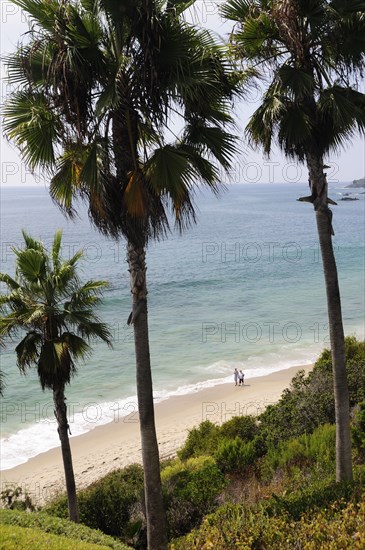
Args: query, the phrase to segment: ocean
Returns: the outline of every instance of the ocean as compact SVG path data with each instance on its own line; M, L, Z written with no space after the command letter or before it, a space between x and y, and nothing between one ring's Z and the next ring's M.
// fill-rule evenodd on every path
M147 256L148 267L150 347L156 402L231 380L234 368L243 369L247 379L294 366L312 363L323 348L329 346L325 291L313 210L310 204L297 202L297 198L308 193L307 184L248 184L228 186L219 199L200 189L195 199L199 222L182 234L175 230L163 241L150 243ZM86 363L79 365L78 372L66 392L71 431L74 436L137 411L136 398L133 332L126 322L132 308L124 240L117 242L101 236L90 224L85 206L80 203L77 222L67 221L51 200L45 187L4 188L1 192L1 271L14 275L14 255L11 247L22 245L21 228L50 245L56 228L63 228L63 257L67 258L81 248L85 251L80 272L81 279L103 279L110 283L98 313L110 325L113 336L113 351L100 342L93 342L94 353ZM5 395L1 400L2 437L1 442L1 469L11 468L59 444L54 416L51 391L42 391L34 368L24 377L17 369L13 342L2 352L1 366L6 375ZM364 338L364 241L365 195L358 191L358 201L340 201L334 207L335 251L339 274L345 334ZM336 200L345 192L338 184L331 189L330 196Z

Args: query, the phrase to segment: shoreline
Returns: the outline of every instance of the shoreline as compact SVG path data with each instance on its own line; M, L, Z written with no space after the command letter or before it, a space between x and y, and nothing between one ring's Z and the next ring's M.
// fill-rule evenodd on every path
M215 423L220 424L234 416L245 414L259 415L268 405L278 401L284 389L289 387L291 380L300 369L308 373L314 365L298 365L263 376L248 378L243 387L237 386L232 382L205 388L193 393L171 397L155 404L155 415L157 435L161 460L172 457L185 441L188 431L204 420L210 420ZM141 463L141 448L138 417L137 411L117 419L70 439L76 483L78 489L85 487L113 470L135 462ZM2 490L11 485L20 486L28 492L34 502L39 504L43 503L55 494L65 490L63 467L60 446L44 452L13 468L1 471L1 480Z

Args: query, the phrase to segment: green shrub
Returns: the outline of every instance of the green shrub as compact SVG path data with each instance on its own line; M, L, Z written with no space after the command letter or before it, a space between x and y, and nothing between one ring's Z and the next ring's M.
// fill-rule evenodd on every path
M40 550L46 549L55 550L107 550L107 547L85 542L79 541L69 538L63 536L59 536L28 528L16 527L8 525L0 525L1 550L12 550L16 549L23 550L35 549Z
M347 501L352 500L357 502L363 493L363 488L352 482L348 482L338 483L334 481L325 480L313 482L309 485L292 493L289 492L283 495L274 495L270 500L265 503L265 511L270 515L285 515L298 521L304 513L318 511L322 508L327 508L337 501L342 501L345 505Z
M341 500L324 509L302 515L299 521L295 521L284 513L278 516L271 516L263 509L259 507L255 509L246 508L240 505L226 505L220 508L213 514L205 518L199 529L193 531L183 538L173 541L170 546L170 550L260 550L274 548L280 550L304 550L328 548L335 550L342 550L346 548L360 549L365 547L365 493L357 502L345 502Z
M76 524L70 521L50 516L42 512L36 512L28 513L15 510L0 510L0 524L15 527L29 528L47 533L66 537L75 541L83 541L86 543L96 544L117 550L128 550L127 546L100 532L80 524ZM28 548L38 548L38 546L28 546Z
M206 510L210 508L212 500L225 487L225 482L224 477L220 471L213 457L203 457L193 458L183 462L178 459L170 466L164 469L161 474L162 482L164 487L173 487L177 495Z
M110 535L120 537L129 543L140 544L145 537L145 524L143 510L143 468L139 465L132 465L123 469L114 471L97 481L78 493L78 499L81 523ZM47 513L61 517L67 517L67 496L61 496L45 508Z
M202 455L208 455L216 448L219 437L219 427L209 421L203 421L198 427L190 430L184 445L177 453L178 456L182 461L192 457L196 457Z
M177 536L187 532L198 524L204 515L215 508L217 496L221 493L226 485L225 478L212 457L203 457L191 458L184 463L178 459L172 464L164 469L161 474L170 535Z
M49 515L64 519L69 519L68 506L68 502L67 495L64 493L61 494L56 496L45 505L42 509L42 511ZM80 506L80 500L82 499L81 495L82 491L78 491L78 503Z
M261 476L265 479L271 479L278 469L283 470L290 475L291 470L298 467L302 469L306 467L313 469L316 463L321 472L329 472L334 470L335 462L335 425L325 425L317 428L313 434L305 434L287 441L284 441L276 447L271 447L261 463Z
M270 405L259 417L261 434L266 440L268 444L276 445L284 439L289 439L305 433L310 433L317 427L322 424L335 422L335 412L332 367L332 360L330 350L325 349L316 362L312 371L306 377L304 371L300 371L292 380L290 387L284 391L280 400L274 405ZM358 402L365 401L365 343L357 341L355 337L345 337L346 366L349 389L350 406L354 407Z
M214 456L218 466L221 469L223 473L243 473L247 468L249 466L253 465L257 457L255 441L251 441L244 443L240 438L234 438L236 439L222 441L219 446Z
M357 457L359 461L365 461L365 401L359 404L358 408L355 413L352 428L352 439L354 447L357 453Z
M259 417L260 427L260 433L265 439L268 445L277 445L280 441L289 439L297 436L306 431L312 431L313 427L312 417L308 416L301 405L306 391L308 383L304 371L299 371L295 377L291 381L290 387L284 390L280 399L276 404L269 405Z
M253 416L248 415L246 416L237 416L232 418L226 422L221 425L219 429L219 435L224 438L231 439L240 438L243 442L248 442L254 439L254 437L258 435L259 429L257 422L257 418Z
M281 518L270 518L261 511L255 512L240 505L227 504L221 507L214 513L204 519L199 529L193 531L183 538L174 541L170 546L171 550L206 550L210 549L219 550L243 550L271 548L277 547L280 548L279 544L284 538L285 520Z
M216 451L221 443L229 439L233 440L239 438L244 442L248 442L254 439L259 434L259 428L256 417L250 416L237 416L218 426L209 421L204 421L196 428L190 430L184 445L177 453L178 457L182 460L186 460L192 457L204 456L212 454Z

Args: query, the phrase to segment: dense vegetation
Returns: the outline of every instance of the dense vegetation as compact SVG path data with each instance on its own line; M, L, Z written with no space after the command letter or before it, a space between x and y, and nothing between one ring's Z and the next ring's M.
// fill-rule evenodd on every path
M334 479L335 446L334 404L332 386L331 353L325 349L308 375L301 371L295 376L277 404L271 405L259 416L241 416L232 418L220 426L206 421L191 430L177 457L162 464L161 478L168 523L168 531L171 548L175 550L253 548L348 548L364 548L365 541L365 342L359 342L353 336L346 339L347 364L352 415L354 481L338 483ZM17 547L86 548L91 544L119 549L126 548L123 543L138 549L146 549L146 528L143 483L143 468L139 465L131 465L123 469L112 472L78 493L81 526L67 521L67 496L63 495L48 504L42 512L29 512L32 508L28 496L14 492L2 496L4 502L13 509L0 511L0 523L5 524L3 531L4 549L17 543ZM55 535L66 537L60 544ZM43 541L41 530L48 535Z
M220 426L206 421L190 431L186 441L176 458L163 463L161 477L168 522L170 544L175 550L214 548L225 550L236 548L294 548L294 540L297 548L320 548L321 544L331 548L344 548L343 540L352 540L352 548L363 548L365 539L364 515L365 477L365 344L350 336L346 341L347 360L352 416L354 475L354 482L336 483L334 478L335 448L334 405L332 386L331 357L329 350L324 350L310 373L299 372L293 379L289 388L285 390L277 404L271 405L258 417L248 416L234 417ZM133 465L113 472L79 492L80 518L82 523L111 535L138 549L146 548L146 532L143 489L143 471L140 465ZM64 495L48 505L45 511L51 515L67 518L67 500Z
M100 532L89 528L84 525L78 525L73 522L67 520L49 516L41 512L36 512L28 513L18 510L0 510L1 538L1 548L8 549L19 548L23 548L27 550L31 548L47 548L63 550L71 549L69 550L98 548L120 550L128 550L127 546Z

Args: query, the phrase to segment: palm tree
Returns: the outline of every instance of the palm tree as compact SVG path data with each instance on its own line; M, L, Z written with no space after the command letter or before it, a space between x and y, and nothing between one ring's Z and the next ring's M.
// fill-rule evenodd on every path
M128 321L134 328L138 401L144 470L148 544L151 549L167 548L167 539L160 478L158 447L155 428L148 330L146 266L145 254L149 239L164 235L169 228L168 208L181 229L196 220L192 196L194 185L198 180L216 191L219 173L213 162L217 161L227 168L234 149L234 137L223 128L230 120L230 100L235 87L220 49L206 31L199 31L182 20L182 12L191 3L180 0L157 2L150 0L127 1L111 0L68 2L15 0L34 20L27 43L8 59L10 81L19 84L19 90L8 101L4 112L6 133L21 149L23 157L30 166L48 169L51 176L50 194L66 213L73 215L73 197L78 196L88 201L90 217L99 230L109 236L126 238L133 307ZM181 130L177 137L171 129L180 126Z
M2 370L0 370L0 396L2 397L4 393L5 385L4 374Z
M68 500L69 518L75 522L79 521L75 483L68 432L67 409L65 401L65 387L76 373L76 363L90 355L91 351L88 341L92 338L99 338L110 345L110 333L106 325L100 322L93 309L100 301L99 294L108 283L90 280L84 284L80 283L76 273L77 263L83 255L80 251L67 261L62 261L60 256L62 232L56 232L50 255L39 240L35 240L23 231L25 249L13 249L16 256L16 278L11 278L8 274L0 273L0 282L5 283L9 293L0 295L0 341L4 341L5 336L13 336L18 329L25 331L25 335L15 348L18 367L23 374L29 367L36 366L42 389L48 388L52 390L62 454Z
M252 116L247 127L247 133L253 144L261 146L269 156L274 138L286 155L306 163L309 173L310 196L299 199L313 204L315 212L324 272L328 310L336 408L336 480L352 479L351 442L349 419L349 405L344 344L344 336L337 270L332 243L332 213L327 204L336 204L328 197L325 158L330 152L338 150L356 131L365 132L365 95L356 90L356 79L364 67L365 8L363 3L353 0L347 2L319 0L228 0L223 9L223 14L235 23L231 38L231 46L235 56L244 63L261 82L264 92L261 104Z

